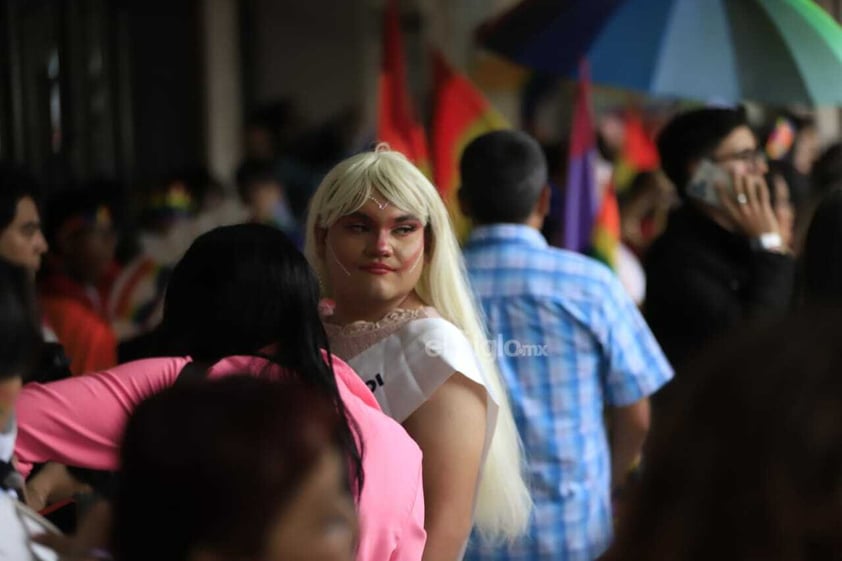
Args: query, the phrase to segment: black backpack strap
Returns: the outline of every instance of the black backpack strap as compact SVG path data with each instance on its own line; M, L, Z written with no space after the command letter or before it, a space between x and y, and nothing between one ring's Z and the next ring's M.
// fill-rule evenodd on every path
M179 373L173 385L175 387L182 386L187 384L200 382L205 379L208 371L208 366L196 361L186 363Z

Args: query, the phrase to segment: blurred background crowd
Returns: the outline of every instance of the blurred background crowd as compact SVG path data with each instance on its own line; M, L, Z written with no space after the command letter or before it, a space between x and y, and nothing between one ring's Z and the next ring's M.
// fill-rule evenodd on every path
M614 273L678 375L722 387L722 426L735 427L742 412L785 432L786 423L752 400L769 400L822 447L832 440L837 470L842 446L833 416L804 420L801 409L786 413L785 378L802 374L838 400L838 383L819 378L834 362L835 305L842 300L842 4L839 0L600 1L546 0L308 0L188 0L181 2L110 0L0 0L0 218L0 258L27 271L34 283L44 347L28 381L45 384L110 368L160 352L167 288L174 269L197 238L221 226L258 223L279 230L300 251L305 247L308 204L325 176L339 162L385 141L419 168L439 191L459 242L469 241L477 221L460 201L460 158L469 142L491 131L520 130L536 141L546 164L548 194L539 229L547 245L587 255ZM669 551L696 551L689 559L718 554L701 546L706 536L669 521L658 500L684 489L669 478L670 466L691 477L695 470L674 450L676 439L691 435L711 474L720 474L726 438L700 404L712 401L713 390L688 385L652 398L668 425L652 435L652 471L643 475L636 492L649 500L630 504L631 520L607 557L667 559ZM699 210L697 163L705 158L719 165L734 196ZM813 553L781 554L780 559L838 559L842 547L823 541ZM774 328L742 329L751 321L781 318L807 310L817 314ZM651 558L631 551L656 551L659 545L639 527L645 520L671 536ZM732 507L747 515L781 506L740 497ZM789 458L768 457L769 477L788 478ZM806 490L782 490L783 508L823 508L786 495ZM759 392L747 375L765 368L769 395ZM693 497L694 517L715 517L702 498ZM824 406L820 392L811 386L794 396ZM331 414L322 411L319 435L338 430ZM764 258L734 248L733 231ZM142 411L165 410L177 392ZM821 523L838 524L842 513L838 505ZM99 486L85 472L76 490ZM733 473L750 480L748 458ZM743 175L757 176L762 188L741 183ZM294 384L288 392L319 401ZM834 473L835 491L842 491L842 473ZM537 554L506 559L546 559ZM290 405L290 418L305 414ZM202 399L218 399L209 388Z

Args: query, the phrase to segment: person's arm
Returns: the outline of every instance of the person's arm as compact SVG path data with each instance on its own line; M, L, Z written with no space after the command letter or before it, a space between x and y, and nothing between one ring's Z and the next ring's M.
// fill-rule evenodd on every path
M612 460L611 464L612 472L611 485L612 491L620 491L625 483L630 470L639 460L644 442L649 429L650 421L650 408L648 399L644 398L629 405L611 408L612 444Z
M423 451L423 480L425 503L425 526L427 533L427 540L423 561L455 561L459 559L471 531L475 496L481 466L487 414L486 393L484 388L456 372L419 408L402 424Z
M186 360L178 358L162 358L129 363L101 373L79 376L47 384L28 384L22 390L16 403L18 430L15 451L20 472L27 476L33 463L58 462L65 465L100 470L112 470L116 468L119 445L125 423L136 405L145 398L166 387L174 381Z
M76 494L91 491L90 486L74 478L63 465L49 461L38 473L27 481L26 488L26 504L34 510L39 511L51 504L71 498Z
M789 246L781 231L777 216L771 203L769 189L763 177L736 174L732 177L735 193L743 198L743 204L737 203L734 197L721 194L723 208L744 235L748 238L754 249L751 259L752 278L746 291L743 304L745 317L752 317L757 315L782 314L787 311L790 303L794 280L794 260L789 254Z

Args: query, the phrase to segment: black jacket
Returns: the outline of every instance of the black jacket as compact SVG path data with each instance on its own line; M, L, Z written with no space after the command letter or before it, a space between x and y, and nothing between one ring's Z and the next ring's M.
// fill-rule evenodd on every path
M788 311L792 295L795 265L792 256L754 249L746 237L727 231L688 204L671 214L666 232L652 246L647 256L645 265L647 280L645 316L654 334L674 367L681 370L682 364L717 337L748 319L782 316Z

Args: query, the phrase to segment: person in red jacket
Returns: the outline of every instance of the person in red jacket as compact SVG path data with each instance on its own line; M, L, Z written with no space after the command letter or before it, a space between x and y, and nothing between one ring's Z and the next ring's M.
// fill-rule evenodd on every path
M39 283L39 298L46 320L69 355L71 372L76 375L108 368L116 364L116 338L105 315L102 296L97 287L107 273L114 257L115 243L114 227L109 206L94 192L67 191L61 194L50 204L47 214L47 238L51 245Z

